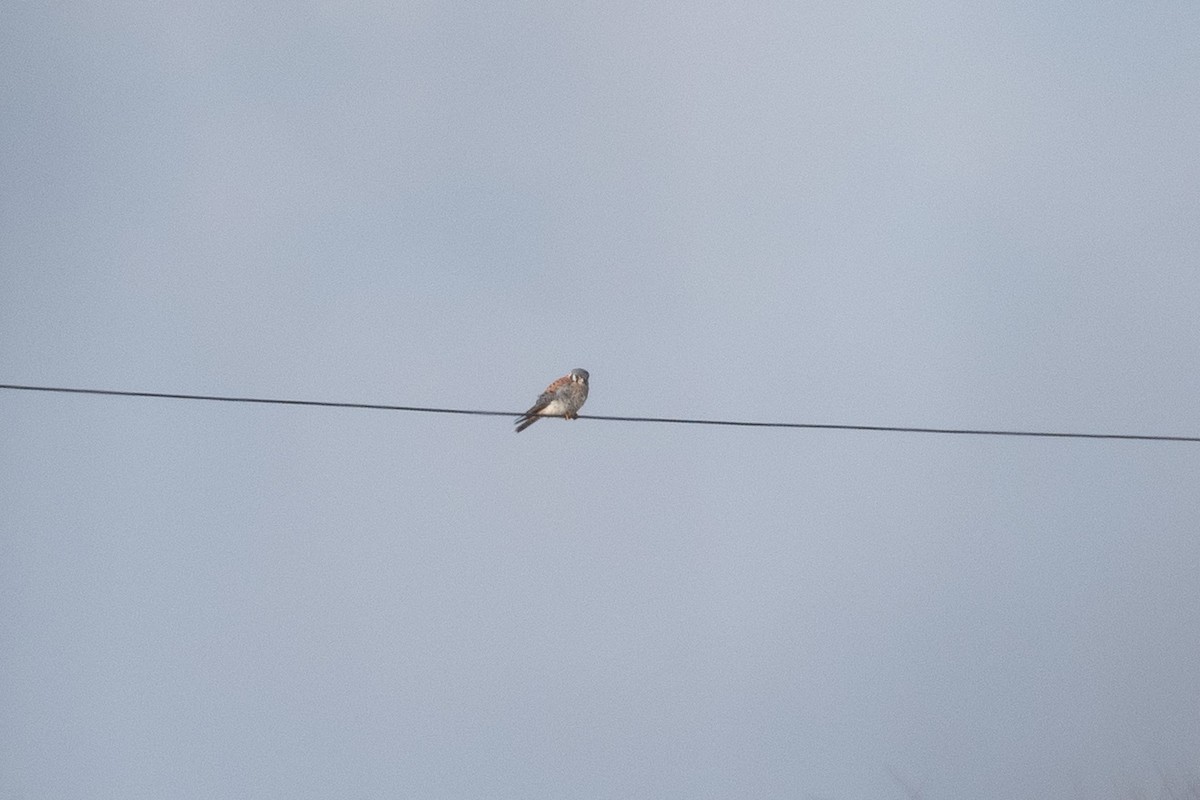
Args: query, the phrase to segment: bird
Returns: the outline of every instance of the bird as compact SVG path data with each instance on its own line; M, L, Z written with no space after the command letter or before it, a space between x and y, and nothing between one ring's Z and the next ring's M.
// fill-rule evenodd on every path
M576 368L566 375L553 381L537 399L533 406L516 420L516 433L523 431L543 416L561 416L567 419L574 419L587 398L589 375L588 370Z

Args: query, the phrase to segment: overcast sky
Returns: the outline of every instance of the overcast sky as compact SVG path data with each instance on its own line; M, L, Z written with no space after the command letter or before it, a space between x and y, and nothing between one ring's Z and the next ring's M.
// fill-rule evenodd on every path
M941 2L682 4L651 3L6 3L0 19L0 382L522 411L551 380L578 366L592 373L587 413L823 423L1200 435L1200 6L1195 2L1018 3L982 5ZM516 437L507 418L0 392L0 798L947 798L1158 798L1200 783L1200 449L1198 444L1001 438L547 420Z

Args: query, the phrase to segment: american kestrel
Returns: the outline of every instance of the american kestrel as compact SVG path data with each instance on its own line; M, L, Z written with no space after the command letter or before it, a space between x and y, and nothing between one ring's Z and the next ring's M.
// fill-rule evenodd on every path
M589 374L585 369L575 368L567 375L552 382L538 398L534 405L516 421L516 433L522 431L544 416L562 416L567 419L574 419L587 398Z

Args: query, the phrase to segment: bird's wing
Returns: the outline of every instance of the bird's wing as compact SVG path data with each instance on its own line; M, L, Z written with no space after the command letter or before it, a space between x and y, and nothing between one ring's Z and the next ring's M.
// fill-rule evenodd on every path
M539 398L539 402L543 398L552 397L560 392L564 387L569 386L572 382L571 375L566 375L555 380L547 387Z
M539 416L554 416L563 413L566 404L564 399L556 394L546 393L539 397L535 403L522 417Z
M516 432L520 432L526 428L542 416L557 416L563 414L567 408L567 403L564 390L572 384L571 376L567 375L553 381L537 399L531 408L518 418Z

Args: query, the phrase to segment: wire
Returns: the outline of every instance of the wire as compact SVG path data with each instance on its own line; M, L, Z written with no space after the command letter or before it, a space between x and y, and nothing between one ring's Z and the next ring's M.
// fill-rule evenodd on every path
M0 384L1 389L128 397L209 401L221 402L363 409L492 416L519 416L519 414L506 412L455 409L344 402L212 395L115 390Z
M581 415L577 418L604 421L770 428L779 428L958 435L1123 440L1200 443L1200 436L1062 432L869 425L746 421L678 418L589 415ZM134 391L5 384L0 384L0 389L24 391L184 400L396 411L489 416L520 417L523 412L513 412L329 401Z

